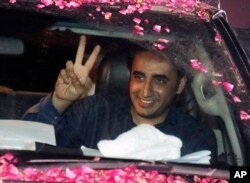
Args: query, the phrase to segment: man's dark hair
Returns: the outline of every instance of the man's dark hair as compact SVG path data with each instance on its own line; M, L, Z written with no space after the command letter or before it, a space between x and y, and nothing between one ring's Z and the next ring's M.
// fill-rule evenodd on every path
M174 59L174 54L170 52L161 52L154 50L150 50L140 46L136 46L129 50L129 52L127 60L127 66L129 70L130 71L131 71L134 59L137 54L144 52L150 52L159 57L160 58L164 58L168 60L170 64L172 64L174 67L176 71L178 77L177 86L179 86L180 80L186 75L184 70L181 68L176 66L173 61Z

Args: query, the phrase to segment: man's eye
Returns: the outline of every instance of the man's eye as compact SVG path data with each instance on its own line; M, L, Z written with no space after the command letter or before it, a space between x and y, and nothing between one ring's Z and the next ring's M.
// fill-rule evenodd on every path
M156 78L155 81L156 83L161 84L166 84L167 83L167 79L165 78Z
M139 80L143 80L143 76L141 75L134 75L134 79Z

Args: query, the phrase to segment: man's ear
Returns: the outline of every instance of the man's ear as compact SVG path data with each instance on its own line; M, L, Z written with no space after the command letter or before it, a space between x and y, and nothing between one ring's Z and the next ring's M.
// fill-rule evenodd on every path
M182 92L184 89L187 81L187 77L185 76L181 78L179 84L178 88L176 92L176 94L178 94L182 93Z

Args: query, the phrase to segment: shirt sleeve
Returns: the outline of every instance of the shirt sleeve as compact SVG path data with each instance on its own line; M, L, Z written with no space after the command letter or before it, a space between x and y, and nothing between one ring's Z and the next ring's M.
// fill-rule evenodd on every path
M31 107L27 110L23 116L23 119L26 120L43 122L49 124L54 124L57 119L60 115L60 114L55 108L52 103L52 94L50 94L44 98L41 99L39 103Z

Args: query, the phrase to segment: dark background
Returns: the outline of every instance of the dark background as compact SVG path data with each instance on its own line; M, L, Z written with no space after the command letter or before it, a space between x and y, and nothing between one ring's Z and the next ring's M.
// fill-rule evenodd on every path
M205 0L202 2L206 2L216 7L218 7L219 1L220 3L220 7L221 9L226 11L229 24L233 27L245 50L250 58L250 0Z
M248 0L220 0L221 9L226 11L227 12L228 20L230 25L236 28L245 29L250 29L250 1ZM217 0L213 2L213 4L217 4L218 0Z

